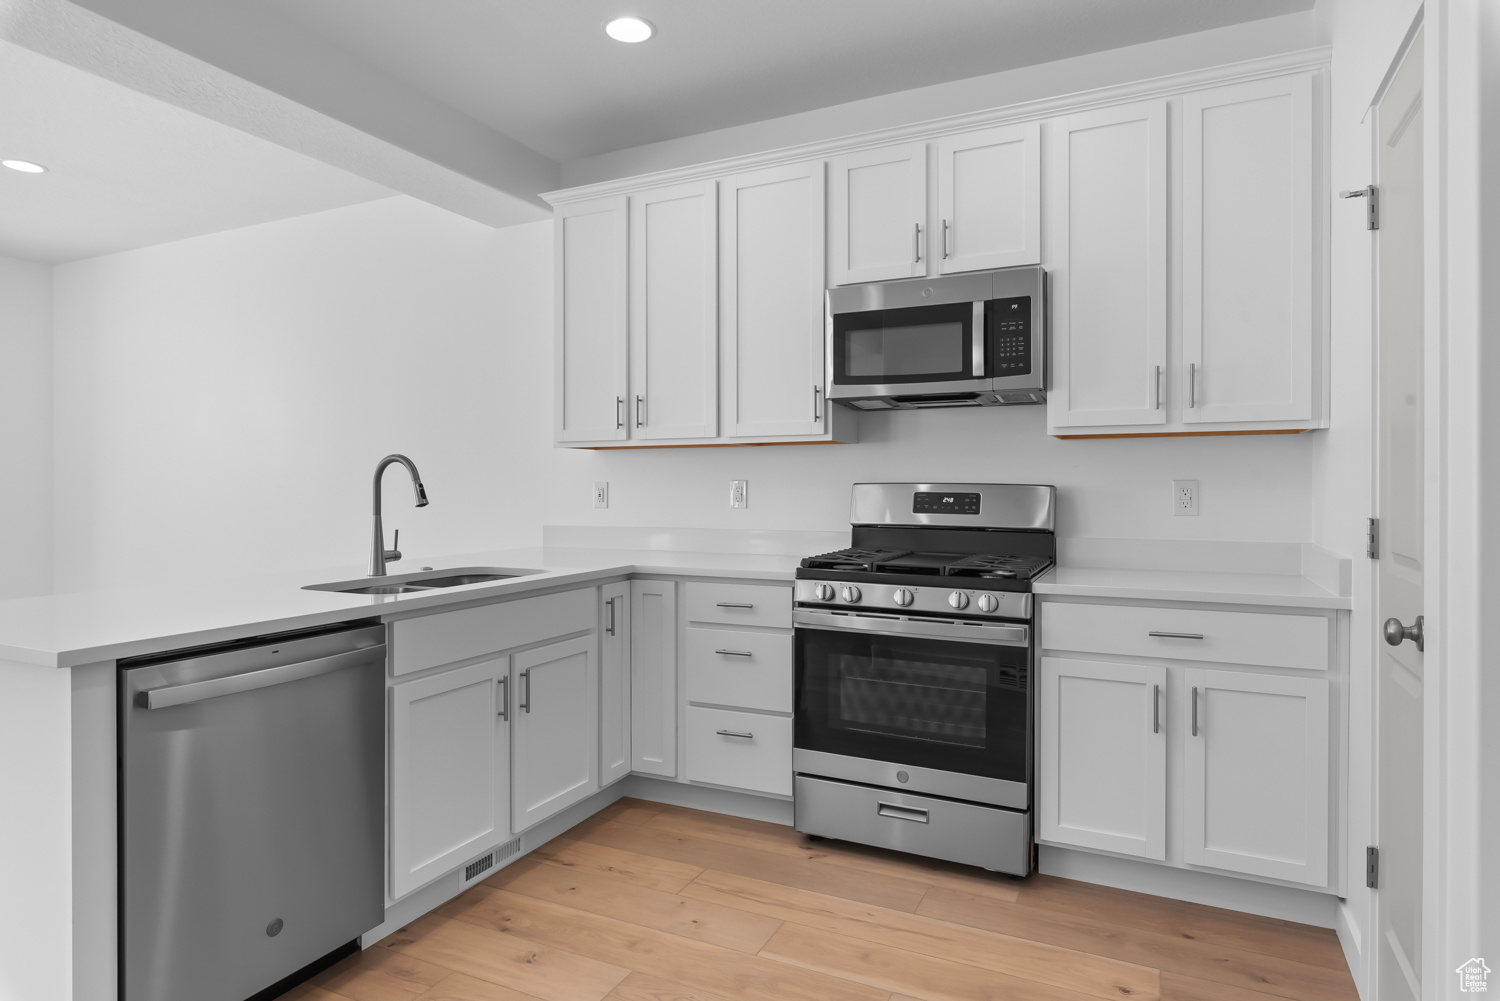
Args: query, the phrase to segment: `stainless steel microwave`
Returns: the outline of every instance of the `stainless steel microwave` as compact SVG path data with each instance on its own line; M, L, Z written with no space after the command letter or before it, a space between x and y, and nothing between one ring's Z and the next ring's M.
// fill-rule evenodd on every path
M1045 270L1035 265L991 271L834 288L826 293L829 399L860 411L1043 403L1045 399L1047 310Z

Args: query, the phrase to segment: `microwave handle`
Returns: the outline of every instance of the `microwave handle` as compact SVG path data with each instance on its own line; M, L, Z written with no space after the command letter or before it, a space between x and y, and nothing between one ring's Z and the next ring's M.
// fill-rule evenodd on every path
M973 308L972 329L972 377L977 378L986 378L985 353L985 348L987 337L987 332L985 328L985 302L977 301L972 304Z

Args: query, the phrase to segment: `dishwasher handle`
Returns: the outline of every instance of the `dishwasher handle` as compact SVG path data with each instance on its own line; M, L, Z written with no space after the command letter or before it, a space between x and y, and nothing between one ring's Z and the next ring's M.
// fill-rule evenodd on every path
M140 703L147 709L156 709L195 703L218 697L251 691L271 686L323 675L369 663L375 657L383 659L385 648L383 644L333 655L229 676L147 690L139 694Z

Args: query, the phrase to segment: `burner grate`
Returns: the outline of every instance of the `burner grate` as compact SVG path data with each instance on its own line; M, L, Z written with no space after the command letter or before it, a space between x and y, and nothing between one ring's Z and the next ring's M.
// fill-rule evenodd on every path
M1049 567L1053 561L1044 557L1025 557L990 555L971 555L955 561L945 569L945 575L997 579L1030 579Z
M879 564L908 555L908 551L855 548L849 548L803 559L800 565L805 568L875 572Z

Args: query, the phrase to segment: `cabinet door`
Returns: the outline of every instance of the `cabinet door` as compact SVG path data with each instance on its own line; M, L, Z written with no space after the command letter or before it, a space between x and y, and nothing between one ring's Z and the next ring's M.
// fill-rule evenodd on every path
M638 439L715 437L717 430L717 330L716 189L714 181L680 184L630 196L630 325L631 437Z
M1214 89L1184 97L1183 236L1183 334L1184 422L1305 421L1313 417L1314 328L1312 80L1307 74Z
M627 370L627 199L619 196L558 207L554 218L555 330L555 434L559 442L621 440L626 438Z
M1157 860L1165 860L1166 796L1166 667L1041 658L1037 716L1038 752L1037 804L1040 840L1105 850Z
M927 272L926 232L927 150L926 143L909 143L843 155L830 160L831 196L832 285L840 285L921 276Z
M600 724L599 728L600 784L607 785L628 774L631 769L631 666L629 600L629 582L619 582L601 587L600 660Z
M1047 401L1050 428L1164 424L1167 356L1167 102L1154 101L1067 116L1047 123L1048 262L1052 307L1052 387Z
M723 274L721 283L724 365L729 437L823 434L827 418L824 391L824 186L822 162L791 165L738 175L723 181L721 213Z
M512 655L514 772L512 780L515 827L520 832L589 796L598 789L598 686L596 637L590 634Z
M506 660L498 658L391 687L390 776L390 895L395 900L445 873L509 836L509 768L504 696Z
M938 140L938 190L939 222L937 233L940 274L1040 263L1041 257L1040 230L1040 124L1031 122L954 135Z
M630 585L631 640L632 771L674 778L677 773L677 626L675 583L669 581L635 580Z
M1326 886L1330 805L1328 681L1317 679L1194 669L1183 670L1181 720L1187 721L1184 787L1184 858L1188 863Z

